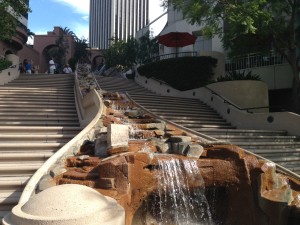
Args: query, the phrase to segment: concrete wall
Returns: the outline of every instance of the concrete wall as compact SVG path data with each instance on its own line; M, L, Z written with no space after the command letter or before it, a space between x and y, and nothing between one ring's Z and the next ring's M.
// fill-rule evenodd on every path
M38 73L39 71L39 65L40 53L32 48L31 46L25 45L24 45L22 50L18 52L18 55L20 59L20 62L23 62L25 58L26 59L31 63L33 69L34 67L35 69L35 73Z
M300 124L300 116L296 114L288 112L278 112L274 113L266 112L260 112L250 113L245 110L239 110L216 95L215 93L219 94L229 101L237 105L239 104L244 107L249 108L255 106L260 107L264 107L267 100L266 89L265 85L258 81L235 81L232 89L230 82L221 87L221 84L207 85L215 91L213 92L205 87L186 91L179 91L158 80L148 79L137 74L136 78L136 82L148 89L165 96L172 96L199 99L214 109L224 118L238 128L243 129L256 129L285 130L294 135L300 135L300 126L296 126L295 124ZM242 95L247 95L247 91L249 91L248 97L235 97L241 92L245 93ZM249 110L253 112L256 110ZM250 89L252 93L250 95Z
M254 74L258 74L265 83L267 83L270 90L279 89L283 89L292 88L293 79L293 75L291 67L287 64L282 64L280 65L276 65L261 67L256 67L249 69L246 70L247 72L251 70L253 75Z
M214 83L207 86L211 90L222 96L226 96L226 100L233 103L241 109L252 108L259 108L257 109L250 109L247 111L254 112L268 112L269 106L268 89L267 85L263 82L259 81L247 80L242 80L240 81L229 81Z

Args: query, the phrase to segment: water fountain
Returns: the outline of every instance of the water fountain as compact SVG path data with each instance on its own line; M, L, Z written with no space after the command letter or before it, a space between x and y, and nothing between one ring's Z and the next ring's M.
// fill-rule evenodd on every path
M276 177L277 172L268 163L248 154L237 146L202 143L192 135L173 126L160 122L146 114L136 110L133 105L129 108L124 108L120 95L104 94L104 98L112 97L114 109L110 108L112 102L106 101L107 113L103 120L103 124L109 128L113 124L117 126L125 126L132 124L131 138L127 137L127 144L109 146L107 153L108 157L103 158L88 156L81 159L77 156L67 160L67 166L68 172L56 178L57 184L78 183L88 186L107 196L114 198L126 211L126 225L255 225L294 225L298 224L300 201L297 201L300 191L300 182L287 176L283 179ZM275 197L270 199L271 189L281 197L280 201ZM134 132L142 132L145 136L138 140L132 139L137 136ZM280 185L265 185L277 179ZM266 202L272 200L272 209L268 208ZM283 190L290 195L279 193ZM124 135L130 135L128 130ZM107 136L113 135L108 132Z
M158 171L157 175L158 183L156 193L150 197L151 201L147 204L148 208L152 216L159 224L164 225L174 224L175 225L213 225L210 209L205 194L205 185L195 159L175 159L169 156L165 159L158 159Z

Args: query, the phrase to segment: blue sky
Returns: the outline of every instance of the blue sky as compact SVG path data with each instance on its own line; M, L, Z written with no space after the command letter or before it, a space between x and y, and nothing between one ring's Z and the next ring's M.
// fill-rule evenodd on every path
M89 0L30 0L30 6L32 11L29 15L28 24L29 29L36 34L47 34L47 31L52 31L54 26L68 27L72 31L80 38L84 37L84 38L88 39L89 31ZM152 21L163 13L163 9L160 5L160 0L150 0L150 21ZM154 32L155 35L158 34L163 27L166 21L166 15L165 17L154 23L151 28Z

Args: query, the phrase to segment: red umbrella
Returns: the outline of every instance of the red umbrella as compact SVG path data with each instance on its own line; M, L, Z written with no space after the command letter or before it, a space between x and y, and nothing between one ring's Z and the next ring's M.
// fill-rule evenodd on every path
M158 43L168 47L182 47L194 44L197 38L196 36L187 32L171 32L164 35L159 36L158 39Z

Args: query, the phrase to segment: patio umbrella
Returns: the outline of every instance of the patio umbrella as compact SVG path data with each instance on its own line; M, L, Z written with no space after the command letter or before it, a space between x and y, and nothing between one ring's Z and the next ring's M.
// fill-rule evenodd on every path
M196 36L187 32L172 32L165 34L158 37L158 43L168 47L182 47L194 44L197 38Z

